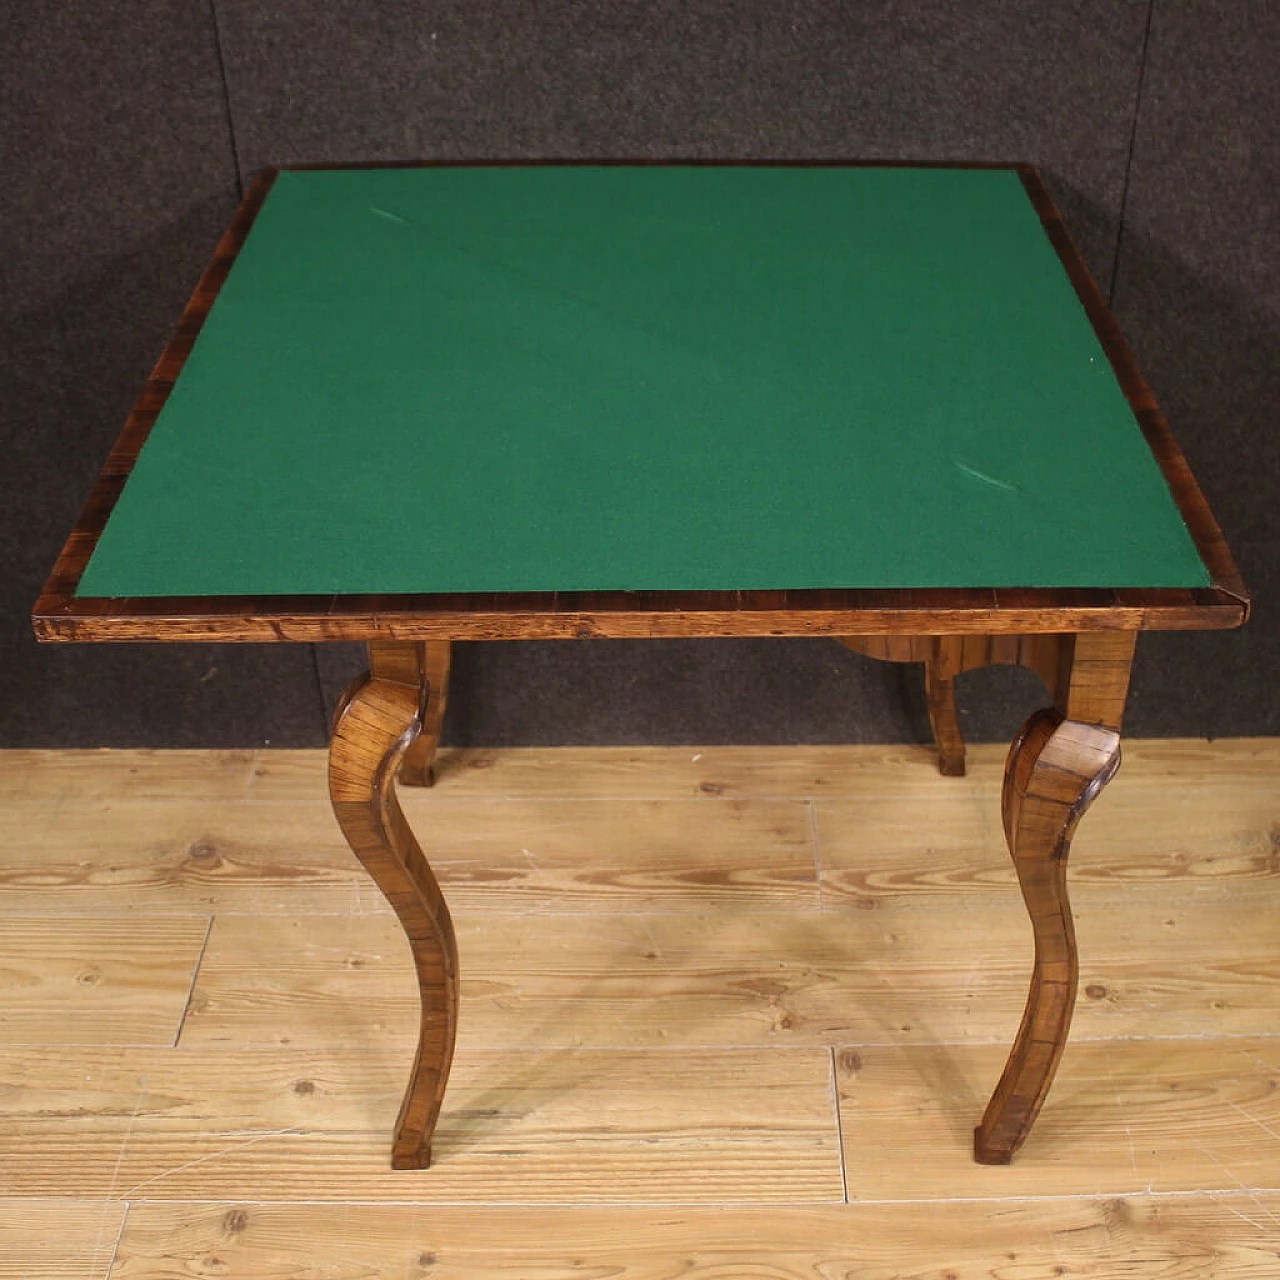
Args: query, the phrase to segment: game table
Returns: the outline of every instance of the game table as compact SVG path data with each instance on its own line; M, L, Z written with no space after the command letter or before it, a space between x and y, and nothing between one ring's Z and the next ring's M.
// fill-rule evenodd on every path
M349 842L394 908L410 942L421 994L420 1044L392 1145L395 1168L426 1167L452 1055L458 998L456 945L445 900L397 805L395 783L430 783L453 641L612 637L828 636L877 659L922 663L943 774L965 769L952 685L959 673L991 663L1019 663L1042 676L1048 699L1012 743L1003 780L1003 825L1035 936L1030 995L1007 1065L975 1134L978 1161L1006 1163L1026 1136L1048 1091L1065 1042L1078 976L1065 864L1076 823L1120 763L1119 733L1138 631L1235 627L1249 601L1224 541L1149 390L1035 170L1023 165L551 164L299 168L265 171L245 197L130 418L33 612L42 641L367 642L370 666L337 707L329 760L332 807Z

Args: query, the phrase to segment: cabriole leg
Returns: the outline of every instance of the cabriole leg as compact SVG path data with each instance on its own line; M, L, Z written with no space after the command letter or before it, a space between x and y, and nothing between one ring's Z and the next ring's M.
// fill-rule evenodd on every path
M1007 1164L1027 1136L1048 1093L1065 1045L1076 995L1078 962L1066 877L1068 850L1079 820L1116 771L1120 762L1119 728L1127 692L1134 642L1132 633L1081 634L1066 642L1058 706L1032 715L1009 751L1001 803L1005 834L1032 925L1035 946L1032 978L1025 1012L1007 1064L975 1134L975 1158L983 1164Z
M330 792L335 814L348 842L395 911L408 938L417 975L421 1002L420 1037L412 1074L396 1126L391 1158L392 1168L423 1168L430 1164L431 1143L452 1059L458 1001L457 949L449 913L434 876L404 818L395 794L395 779L403 757L422 727L424 711L430 702L428 656L422 643L371 643L369 674L349 688L339 708L329 755Z
M975 1136L975 1156L980 1163L1008 1163L1028 1133L1049 1090L1066 1041L1076 993L1078 962L1066 881L1067 856L1073 831L1084 811L1115 772L1120 758L1118 733L1102 728L1063 720L1057 711L1043 710L1032 717L1013 746L1006 768L1002 806L1006 835L1034 933L1035 955L1028 1001L1011 1055Z

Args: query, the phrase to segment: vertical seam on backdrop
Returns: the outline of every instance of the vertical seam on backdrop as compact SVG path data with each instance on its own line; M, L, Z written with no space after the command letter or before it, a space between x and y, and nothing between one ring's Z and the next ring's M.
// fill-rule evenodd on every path
M330 722L330 716L334 712L325 695L324 681L319 662L319 644L313 643L308 646L311 652L312 668L319 711L321 731L323 743L327 746L331 737L333 726Z
M235 133L220 25L218 20L216 0L209 0L209 13L213 31L215 52L221 86L228 139L235 169L238 198L243 200L245 189L244 174Z
M1137 134L1142 106L1145 77L1155 5L1155 0L1148 0L1147 10L1140 54L1137 82L1135 89L1132 117L1120 203L1117 235L1107 296L1108 307L1113 305L1123 244L1127 207Z

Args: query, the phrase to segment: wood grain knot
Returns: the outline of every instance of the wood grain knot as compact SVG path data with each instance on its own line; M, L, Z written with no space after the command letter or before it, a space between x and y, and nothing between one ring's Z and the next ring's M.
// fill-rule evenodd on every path
M838 1064L842 1070L854 1074L861 1071L863 1064L860 1054L856 1050L847 1049L840 1052L838 1056Z
M235 1208L230 1210L224 1215L222 1223L223 1233L228 1236L233 1236L243 1233L247 1228L249 1217L247 1210L240 1208Z

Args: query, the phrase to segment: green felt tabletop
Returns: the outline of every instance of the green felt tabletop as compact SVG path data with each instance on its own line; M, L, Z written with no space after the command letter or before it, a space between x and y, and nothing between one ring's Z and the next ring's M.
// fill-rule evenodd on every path
M277 177L106 527L77 594L105 596L990 586L1198 586L1210 580L1086 316L1013 170L807 167L529 166L283 172Z

